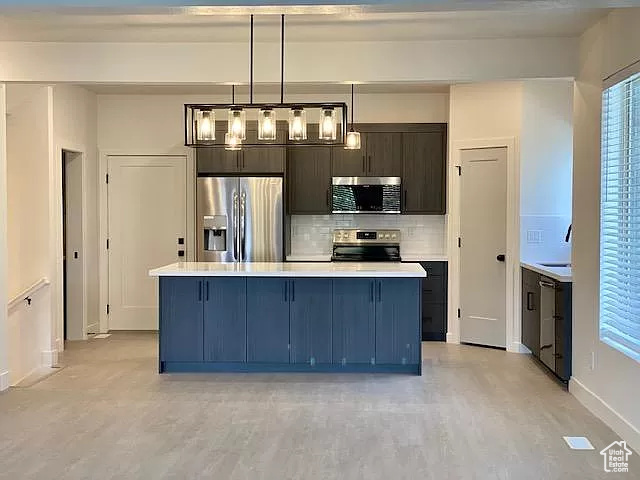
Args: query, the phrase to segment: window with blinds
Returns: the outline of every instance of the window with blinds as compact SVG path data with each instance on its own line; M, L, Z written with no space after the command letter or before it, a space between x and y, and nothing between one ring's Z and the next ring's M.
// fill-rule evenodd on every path
M600 339L640 363L640 72L606 89L603 93L601 169L600 295Z

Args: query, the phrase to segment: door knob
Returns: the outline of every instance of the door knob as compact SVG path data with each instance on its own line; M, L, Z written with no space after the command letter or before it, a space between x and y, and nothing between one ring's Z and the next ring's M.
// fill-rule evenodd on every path
M503 254L499 254L499 256L498 254L496 258L497 260L497 261L501 262L505 262L506 256Z

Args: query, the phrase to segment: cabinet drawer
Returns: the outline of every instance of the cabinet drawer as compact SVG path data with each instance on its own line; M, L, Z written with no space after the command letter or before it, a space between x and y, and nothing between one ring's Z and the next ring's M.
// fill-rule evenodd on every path
M445 278L440 276L430 276L422 280L422 293L423 301L431 303L443 303L446 301L445 294Z

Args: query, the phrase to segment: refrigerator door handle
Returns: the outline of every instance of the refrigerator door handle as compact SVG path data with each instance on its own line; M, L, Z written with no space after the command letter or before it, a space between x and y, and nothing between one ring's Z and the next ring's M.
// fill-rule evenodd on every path
M238 210L238 193L234 191L233 196L233 208L232 212L233 222L233 253L234 261L239 261L238 254Z
M241 196L240 205L240 261L246 261L246 243L245 245L246 237L246 193L242 192Z

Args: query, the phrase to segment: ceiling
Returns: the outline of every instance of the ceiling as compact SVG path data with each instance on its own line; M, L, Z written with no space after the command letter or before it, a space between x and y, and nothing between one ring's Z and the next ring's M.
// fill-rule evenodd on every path
M524 4L541 3L536 0L525 2L518 0L496 1L474 0L473 5L486 8L469 11L383 11L381 4L372 9L344 7L331 14L320 14L312 8L309 14L287 16L286 39L291 42L394 41L561 36L577 36L608 12L599 8L525 8ZM247 15L230 14L235 10L221 12L197 8L166 10L151 12L145 10L126 13L67 9L59 12L14 10L0 14L0 41L73 42L248 42L249 22ZM279 15L260 15L255 18L255 42L278 42L280 36ZM571 0L559 0L542 4L565 5L575 3ZM488 8L509 5L514 8L509 10ZM425 3L438 4L439 0L430 2L413 2L418 6Z

